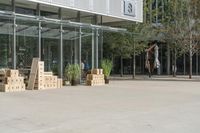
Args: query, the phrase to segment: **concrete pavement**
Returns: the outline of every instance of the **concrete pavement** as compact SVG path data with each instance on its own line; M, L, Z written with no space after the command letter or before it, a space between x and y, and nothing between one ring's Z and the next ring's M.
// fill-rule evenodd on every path
M176 81L172 82L166 81L150 81L146 80L144 81L140 80L132 81L127 80L121 81L115 80L117 81L111 81L110 85L92 87L84 86L72 87L68 86L62 89L53 90L31 91L11 93L0 93L0 132L3 133L196 133L200 131L200 82L192 82Z

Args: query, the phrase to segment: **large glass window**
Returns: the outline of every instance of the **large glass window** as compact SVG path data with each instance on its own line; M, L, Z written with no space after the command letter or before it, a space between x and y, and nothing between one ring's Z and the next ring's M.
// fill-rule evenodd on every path
M83 63L84 61L85 67L86 72L87 70L91 69L94 63L92 60L94 59L92 59L93 55L92 56L93 49L92 49L94 46L94 41L93 34L94 34L92 29L88 28L84 28L83 30L82 28L82 44L81 55L81 59Z
M68 64L72 64L76 63L79 64L79 38L80 40L79 35L79 27L72 27L64 25L63 28L63 70L65 70L65 69Z
M0 10L12 11L11 0L0 0Z
M58 19L59 19L59 13L58 15L59 9L58 7L50 7L45 5L41 5L40 7L41 11L41 16L43 16L47 18Z
M16 22L17 25L16 30L16 43L17 45L16 50L17 64L17 68L30 68L31 66L33 56L34 57L38 57L38 37L38 21L31 20L25 19L17 19Z
M0 68L11 68L12 66L12 54L13 54L12 50L13 34L13 19L8 18L4 17L1 16L0 19Z
M98 67L102 66L101 65L101 61L103 60L103 30L99 29L98 32Z
M43 22L42 25L42 32L41 30L42 36L42 40L41 38L42 44L42 52L41 50L42 59L45 63L45 71L53 71L55 75L59 73L60 53L59 49L60 43L60 25L58 24L49 23L47 22Z
M16 5L15 11L16 13L28 15L36 15L37 3L26 1L27 2L23 2L20 0L15 0L15 4L16 2L15 7Z
M97 22L97 18L94 14L82 12L80 14L80 22L85 23L92 24L96 24Z
M35 9L31 9L20 7L16 7L16 13L18 13L28 15L36 15L36 10Z
M76 11L68 9L62 9L62 19L65 20L69 20L74 22L78 22L79 20L78 15L78 11Z

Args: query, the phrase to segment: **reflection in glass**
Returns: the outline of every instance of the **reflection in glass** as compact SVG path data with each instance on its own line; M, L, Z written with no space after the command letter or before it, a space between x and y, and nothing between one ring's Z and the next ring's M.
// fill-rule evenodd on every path
M42 25L42 32L41 30L42 38L42 47L41 56L42 59L45 63L45 71L53 71L54 74L58 74L59 66L59 55L60 35L60 25L56 24L49 23L45 22L43 22Z
M12 66L12 50L13 34L13 20L9 18L3 17L5 18L1 17L0 18L0 68L11 68Z
M93 34L92 29L87 28L83 28L85 29L82 29L82 34L83 32L82 37L82 43L81 58L82 61L85 65L85 69L84 67L85 71L86 71L92 68L92 56L93 58L92 53L92 41L93 37L92 39Z
M16 51L17 61L17 68L31 68L32 58L37 57L38 57L38 22L34 21L17 19L16 22L17 25L16 30L16 40L17 48L16 46L17 53Z
M11 11L12 11L11 0L0 0L0 10Z

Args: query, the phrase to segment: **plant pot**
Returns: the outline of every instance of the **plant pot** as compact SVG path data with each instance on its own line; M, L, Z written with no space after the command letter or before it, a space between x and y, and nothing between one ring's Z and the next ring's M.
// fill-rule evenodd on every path
M70 81L66 81L64 82L66 86L69 86L70 85Z
M77 80L71 80L71 86L77 86L78 84Z
M105 84L109 84L109 79L107 77L103 78L105 79Z

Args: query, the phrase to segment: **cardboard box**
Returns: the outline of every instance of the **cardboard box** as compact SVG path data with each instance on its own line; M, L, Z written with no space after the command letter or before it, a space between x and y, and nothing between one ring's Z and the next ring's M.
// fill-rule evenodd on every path
M103 74L103 69L99 69L99 74Z
M8 85L3 85L3 92L12 92L11 87Z
M99 74L99 69L92 69L91 74Z
M25 91L26 89L26 88L25 84L22 84L20 88L21 88L21 91Z
M100 80L104 79L104 75L102 73L101 75L99 74L100 75L94 74L88 74L87 76L87 80Z
M53 76L53 72L44 72L44 76Z
M9 69L11 70L7 70L6 73L6 77L18 77L19 75L19 71L17 70Z
M57 83L57 88L62 88L63 86L63 80L60 78L58 78Z

